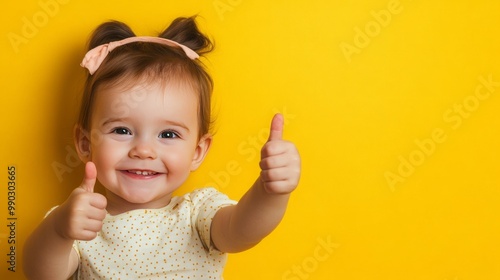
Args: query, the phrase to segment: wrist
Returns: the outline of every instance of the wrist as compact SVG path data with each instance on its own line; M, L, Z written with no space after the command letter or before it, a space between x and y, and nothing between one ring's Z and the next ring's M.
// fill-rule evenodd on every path
M66 225L65 221L64 204L56 208L47 218L50 219L50 222L52 226L53 230L58 238L65 241L69 241L73 242L74 240L67 235Z

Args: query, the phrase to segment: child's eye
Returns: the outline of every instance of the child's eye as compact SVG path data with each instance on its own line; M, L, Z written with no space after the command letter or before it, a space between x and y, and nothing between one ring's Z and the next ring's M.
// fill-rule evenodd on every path
M166 131L161 132L159 136L161 138L168 138L166 139L171 138L169 139L173 138L177 138L180 136L175 132L170 130L166 130Z
M112 130L112 134L113 133L121 135L131 135L131 133L128 128L122 127L117 127Z

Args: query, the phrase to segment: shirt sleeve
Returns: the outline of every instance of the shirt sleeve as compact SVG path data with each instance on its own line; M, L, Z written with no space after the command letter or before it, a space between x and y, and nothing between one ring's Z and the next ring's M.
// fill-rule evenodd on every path
M213 188L204 188L202 189L196 190L190 193L191 200L193 204L193 210L191 220L192 224L196 229L205 249L209 251L216 249L211 241L210 229L211 231L211 223L218 210L224 207L237 204L237 202L228 198L229 197Z

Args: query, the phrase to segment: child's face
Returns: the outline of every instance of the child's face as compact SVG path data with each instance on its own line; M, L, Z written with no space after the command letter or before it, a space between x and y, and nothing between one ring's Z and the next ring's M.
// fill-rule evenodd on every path
M179 86L139 85L129 89L112 88L100 90L95 101L91 124L90 160L95 163L97 170L97 178L107 191L108 211L116 209L158 208L168 205L172 192L182 185L190 173L198 167L207 152L211 139L206 137L198 138L198 103L196 94L186 86Z

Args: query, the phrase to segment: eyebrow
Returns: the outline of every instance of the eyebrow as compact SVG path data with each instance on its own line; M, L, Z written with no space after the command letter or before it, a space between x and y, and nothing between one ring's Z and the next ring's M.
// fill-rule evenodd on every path
M169 120L165 120L163 123L174 126L180 127L184 129L189 132L190 130L184 123L180 122L173 121ZM108 119L107 119L103 122L102 122L101 126L104 126L110 123L117 122L127 122L128 120L127 118L123 119L124 118L110 118Z
M104 119L106 120L101 123L101 126L104 126L110 123L117 122L125 122L126 120L127 119L117 118L107 118L109 119Z
M184 123L180 122L173 121L167 120L164 122L169 125L180 127L184 129L188 132L190 131L188 127Z

